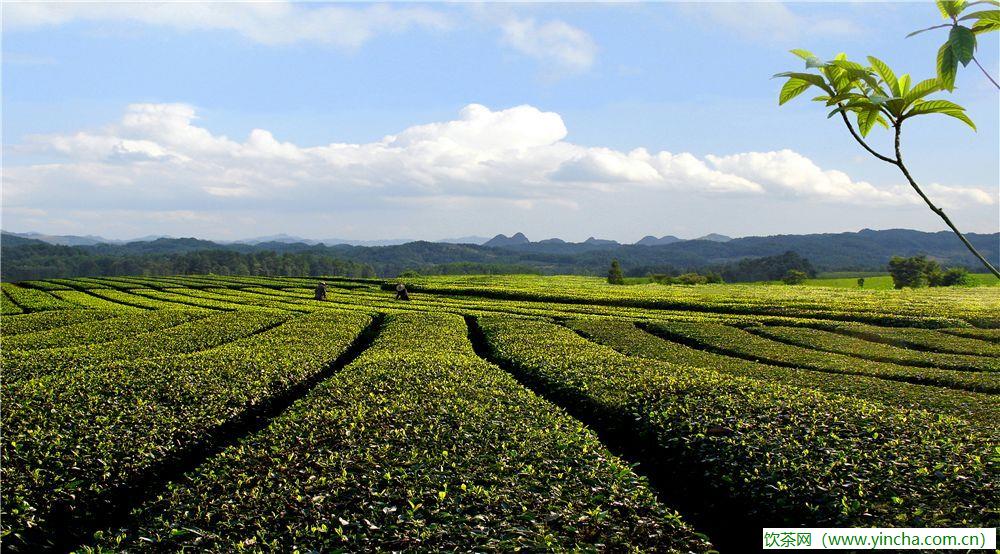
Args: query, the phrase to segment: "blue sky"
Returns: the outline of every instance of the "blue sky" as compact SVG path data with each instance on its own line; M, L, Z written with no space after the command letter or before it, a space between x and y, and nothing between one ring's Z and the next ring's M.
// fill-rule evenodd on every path
M229 239L285 232L313 238L436 238L524 231L533 240L555 236L577 241L591 235L631 241L647 234L691 237L714 231L736 236L903 227L937 231L945 227L910 192L896 169L868 157L808 94L779 109L773 73L802 67L787 51L800 46L828 58L843 50L854 60L871 53L918 80L933 76L935 54L944 35L929 33L905 40L906 32L940 22L933 3L856 3L832 4L336 4L4 4L3 52L4 230L131 237L152 234ZM966 106L979 132L943 115L910 121L904 135L904 154L915 176L966 231L1000 231L998 211L1000 124L996 89L972 66L960 71L956 93L940 95ZM982 37L977 57L994 76L999 72L997 34ZM888 150L888 132L875 130L872 146Z

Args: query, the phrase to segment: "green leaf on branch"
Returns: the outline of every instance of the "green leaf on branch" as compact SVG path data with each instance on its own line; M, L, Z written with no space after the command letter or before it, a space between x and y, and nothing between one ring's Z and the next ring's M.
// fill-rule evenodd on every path
M981 20L972 27L973 34L983 34L988 32L992 32L1000 30L1000 23L992 21Z
M972 60L976 47L976 40L975 35L971 29L956 25L951 30L949 36L948 43L956 59L965 66Z
M948 116L953 117L962 121L971 127L975 131L977 131L976 125L974 123L964 112L958 111L949 111L945 112L939 112Z
M957 17L966 6L965 0L938 0L936 3L938 8L941 13L943 18L948 19Z
M963 107L947 100L933 100L917 103L906 115L910 115L939 112L951 110L964 111Z
M859 130L863 138L867 136L877 121L880 115L880 112L877 107L873 107L866 110L862 110L858 112L857 119Z
M791 72L785 72L774 75L772 78L786 77L808 82L812 85L816 86L825 90L829 90L827 84L823 78L819 75L811 73Z
M822 67L826 64L822 60L807 50L801 49L792 49L790 52L806 61L806 68L817 68Z
M847 70L864 72L866 73L869 71L864 66L856 62L849 61L845 58L839 58L839 57L829 63L833 65Z
M985 10L982 11L971 13L959 18L959 21L973 19L991 21L998 23L1000 23L1000 10Z
M782 105L807 90L812 84L803 80L795 78L790 78L782 88L779 94L779 105Z
M922 81L913 87L913 88L903 95L904 102L908 105L926 96L942 89L942 85L939 79L935 78Z
M977 129L973 121L964 113L965 109L961 106L949 101L943 100L934 100L916 103L905 115L905 117L928 114L941 114L956 118L965 123L975 130Z
M905 74L898 78L898 84L897 84L899 91L897 95L901 97L908 93L910 89L911 82L911 78L909 74Z
M868 59L872 66L885 83L889 86L892 93L896 96L902 96L899 87L898 80L894 73L888 65L874 56L868 56Z
M942 88L949 91L954 91L954 84L957 72L957 59L953 52L950 43L944 43L939 50L937 58L937 65L938 79L940 80Z

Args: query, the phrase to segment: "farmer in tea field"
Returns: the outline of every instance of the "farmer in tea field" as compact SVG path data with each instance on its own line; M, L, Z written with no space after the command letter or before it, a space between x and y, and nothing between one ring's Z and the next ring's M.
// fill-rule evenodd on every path
M315 300L326 300L327 283L321 281L317 286L315 290Z
M409 301L409 297L407 289L403 283L399 283L396 287L396 295L395 299L400 300Z

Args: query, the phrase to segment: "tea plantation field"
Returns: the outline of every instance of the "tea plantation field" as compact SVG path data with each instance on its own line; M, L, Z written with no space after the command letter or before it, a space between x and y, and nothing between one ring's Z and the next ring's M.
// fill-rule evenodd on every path
M491 276L426 277L407 280L411 301L394 300L395 281L330 278L326 302L312 299L316 279L206 276L57 279L3 284L0 300L2 546L5 551L508 551L737 552L758 546L761 526L997 527L1000 518L1000 287L894 290L755 285L615 286L587 277Z

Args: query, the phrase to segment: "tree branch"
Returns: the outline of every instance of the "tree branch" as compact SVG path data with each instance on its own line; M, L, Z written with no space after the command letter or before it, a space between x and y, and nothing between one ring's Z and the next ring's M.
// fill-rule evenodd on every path
M867 144L852 126L847 116L845 111L842 110L840 113L845 124L856 141L870 153L877 158L890 164L898 165L897 160L891 158L883 155L875 151L870 147ZM840 104L837 105L842 107Z
M925 194L912 177L903 162L900 147L901 121L894 126L895 130L895 140L894 140L896 159L895 163L903 173L911 186L925 202L932 211L938 215L959 238L973 255L975 255L990 272L995 276L1000 278L1000 272L989 261L985 259L958 229L947 216L942 209L937 207L933 203Z
M973 55L972 59L981 70L988 80L989 80L1000 90L1000 84L998 84L996 80L993 79L983 67L977 59Z

